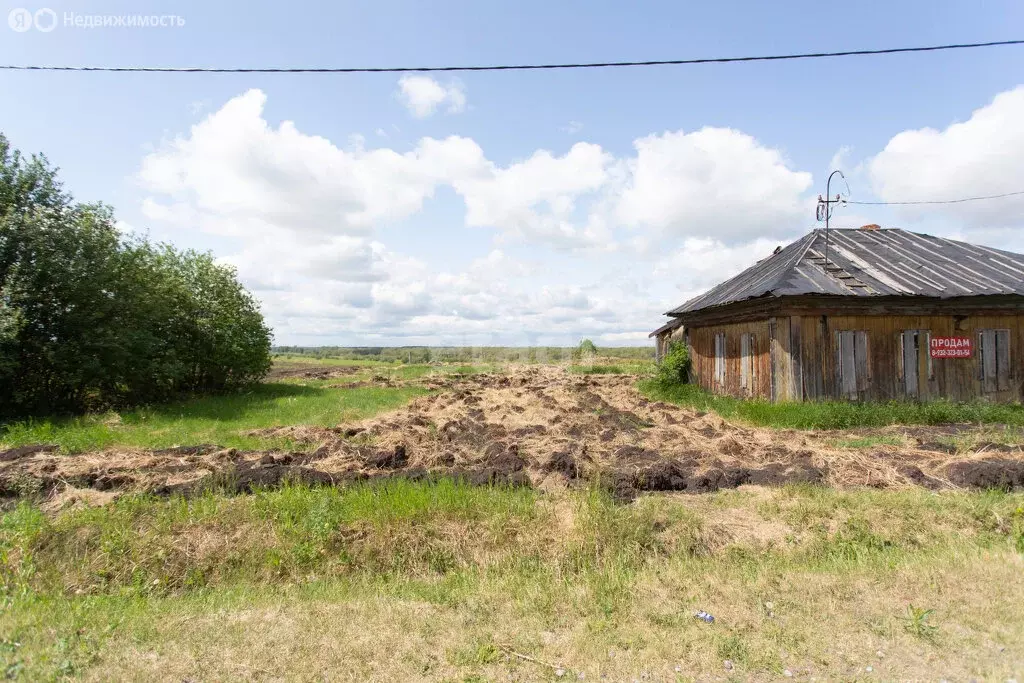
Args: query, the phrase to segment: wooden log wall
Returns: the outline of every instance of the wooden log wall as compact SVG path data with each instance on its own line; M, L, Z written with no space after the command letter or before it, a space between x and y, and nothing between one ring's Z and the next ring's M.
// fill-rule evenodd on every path
M927 399L944 398L959 401L981 398L994 401L1024 401L1024 314L944 315L834 315L803 312L799 315L779 315L762 320L689 327L688 334L695 383L710 391L740 397L755 397L773 400L819 400L841 398L836 365L839 331L865 331L866 347L855 345L867 357L847 366L859 369L856 396L858 400ZM981 375L980 331L986 329L1009 330L1009 349L1001 349L1001 363L1008 361L1008 379L1003 382L985 381ZM932 337L970 337L973 343L972 358L931 358L924 331ZM916 373L916 396L907 391L900 339L908 329L921 331ZM752 362L753 379L748 387L741 387L741 337L753 333ZM725 333L725 382L717 382L715 376L715 334Z
M836 368L836 332L843 330L862 330L867 332L867 358L869 378L857 398L864 400L885 400L909 398L903 377L900 337L907 330L927 331L932 337L970 337L974 346L971 358L936 358L929 360L930 353L922 333L920 351L917 355L918 399L925 400L944 398L959 401L986 398L995 401L1019 401L1024 399L1024 315L967 316L959 320L953 316L805 316L799 318L801 343L800 363L804 369L799 378L803 396L809 400L839 397ZM1009 380L1001 387L984 382L980 374L981 352L978 333L984 329L1009 329Z
M771 399L772 390L771 339L769 320L759 321L688 329L688 337L694 382L713 392L740 397L753 397ZM750 359L751 380L746 388L741 386L741 344L743 334L753 334ZM719 333L725 333L725 383L721 384L715 380L715 335Z

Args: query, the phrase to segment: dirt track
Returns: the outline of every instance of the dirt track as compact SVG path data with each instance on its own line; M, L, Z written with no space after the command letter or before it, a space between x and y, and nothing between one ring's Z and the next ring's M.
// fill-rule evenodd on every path
M242 492L292 479L321 484L394 476L418 478L457 476L475 483L501 483L546 489L597 482L626 499L641 491L682 491L698 493L748 484L777 485L789 482L807 482L835 486L1024 488L1024 453L1019 446L990 446L975 453L953 454L930 445L935 427L907 429L919 447L880 446L863 450L827 447L823 437L809 432L745 428L726 423L716 416L642 398L630 376L575 376L558 367L531 367L504 374L484 374L461 379L427 380L428 385L443 391L415 400L405 408L364 421L330 428L294 426L259 431L254 434L289 438L304 447L302 452L244 452L209 444L152 451L113 450L69 456L56 454L51 447L27 447L0 452L0 495L10 497L35 492L52 495L82 489L115 493L134 491L187 495L212 487Z

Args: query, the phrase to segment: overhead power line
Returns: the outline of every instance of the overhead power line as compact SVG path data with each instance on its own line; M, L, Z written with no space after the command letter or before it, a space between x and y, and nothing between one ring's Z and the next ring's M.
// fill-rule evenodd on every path
M0 65L0 70L37 71L201 73L377 73L505 71L608 68L613 67L637 67L773 61L928 52L1016 45L1024 44L1024 39L911 47L753 56L702 58L667 60L629 61L577 63L519 64L466 66L376 67L255 67L251 68L219 67L96 66L22 65Z
M1024 191L1012 192L992 195L968 197L948 200L899 201L860 201L844 200L845 204L868 205L923 205L946 204L953 204L984 200L996 199L1014 196L1024 195Z

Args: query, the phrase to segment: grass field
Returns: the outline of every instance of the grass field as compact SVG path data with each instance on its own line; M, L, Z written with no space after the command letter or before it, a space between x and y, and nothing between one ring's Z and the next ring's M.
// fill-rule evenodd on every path
M649 398L718 413L726 419L764 427L808 429L847 429L857 427L880 427L899 424L910 425L931 425L953 423L997 424L1024 428L1024 406L1017 404L1004 404L979 402L959 403L940 401L921 403L898 401L883 403L859 403L835 401L773 404L763 400L744 400L712 394L695 385L675 384L667 385L652 379L639 382L640 389Z
M305 355L283 353L274 355L273 362L276 367L301 366L308 366L312 365L323 366L350 367L365 367L369 368L380 367L388 367L398 364L395 362L391 362L374 359L349 359L326 357L319 358Z
M364 387L342 390L335 390L317 386L302 386L293 382L278 382L259 385L241 394L205 397L149 408L72 418L56 418L22 421L7 425L0 433L0 448L37 443L57 444L66 452L72 453L117 446L152 448L210 443L239 448L263 448L288 444L244 435L245 431L268 427L297 424L331 426L347 420L360 419L403 404L427 391L414 387Z
M40 500L24 500L0 514L0 671L8 678L24 680L257 680L606 681L767 680L779 678L1005 680L1024 676L1024 494L951 491L748 487L702 495L652 494L623 505L598 490L474 487L447 480L431 483L394 480L335 488L292 486L234 497L213 491L192 499L126 495L102 507L74 507L58 512ZM209 397L116 414L14 423L0 433L0 446L55 442L68 454L119 445L152 448L205 442L248 449L289 445L243 435L248 430L281 425L333 425L401 406L427 390L414 386L330 386L380 377L399 383L433 374L495 372L501 367L339 361L358 372L329 379L287 377L240 395ZM753 424L820 429L953 420L1010 424L947 437L958 442L1021 435L1021 407L822 404L779 406L715 398L689 387L668 389L645 379L640 386L650 398L680 403ZM621 358L567 366L572 373L650 375L650 364ZM833 445L852 449L902 443L903 436L867 430L837 434ZM698 609L717 617L711 625L693 618Z
M1020 675L1024 654L1024 623L1018 608L1024 598L1024 495L857 491L845 493L816 488L724 492L706 496L656 496L623 507L596 493L537 494L531 491L397 482L334 490L293 488L234 498L211 495L190 501L126 497L105 508L72 511L50 518L26 503L0 519L1 576L0 651L7 674L30 680L75 676L90 680L212 680L242 678L483 681L488 680L685 680L721 675L737 679L778 678L787 670L797 678L979 678L1001 680ZM714 625L694 619L697 608L713 613Z

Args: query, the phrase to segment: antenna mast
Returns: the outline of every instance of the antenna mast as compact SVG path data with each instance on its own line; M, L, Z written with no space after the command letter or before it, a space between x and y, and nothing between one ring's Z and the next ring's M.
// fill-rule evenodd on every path
M817 221L825 221L825 236L824 265L826 276L828 271L829 237L829 221L832 210L832 205L843 202L838 192L834 199L830 196L830 186L832 178L837 174L842 178L847 187L847 193L849 196L849 187L844 175L840 170L834 170L828 177L826 189L826 193L824 199L819 193L816 215Z

